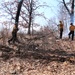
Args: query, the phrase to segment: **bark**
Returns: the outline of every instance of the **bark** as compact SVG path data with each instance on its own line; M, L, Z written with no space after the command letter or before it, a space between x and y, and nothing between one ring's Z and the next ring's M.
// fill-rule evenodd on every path
M72 2L72 3L70 16L71 21L69 22L74 23L74 0Z
M16 24L18 28L18 25L19 17L22 5L23 1L24 0L21 0L18 5L16 16L15 21L15 26Z
M32 13L33 9L31 8L33 8L32 3L33 5L33 0L31 0L30 7L29 16L29 20L28 31L29 36L31 34L30 27L31 29L32 17Z
M63 3L70 16L70 22L73 23L74 23L74 0L72 0L71 11L69 10L65 2L65 0L63 0Z

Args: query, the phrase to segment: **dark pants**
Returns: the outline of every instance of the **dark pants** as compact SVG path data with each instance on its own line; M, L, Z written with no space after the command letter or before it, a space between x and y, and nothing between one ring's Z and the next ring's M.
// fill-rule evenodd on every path
M62 39L63 29L60 29L60 39Z
M72 36L72 40L74 40L74 31L70 31L68 35L69 35L69 39L70 37L71 34Z

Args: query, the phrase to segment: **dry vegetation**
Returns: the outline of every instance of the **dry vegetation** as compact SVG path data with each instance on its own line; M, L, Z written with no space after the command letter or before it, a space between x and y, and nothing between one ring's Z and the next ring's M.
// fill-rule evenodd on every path
M19 39L21 43L16 43L13 45L14 44L8 45L6 41L5 45L1 44L0 45L0 75L75 75L75 44L74 46L75 41L72 41L68 39L65 39L65 38L61 40L56 38L55 33L51 32L48 33L46 32L47 33L43 32L45 33L40 32L39 34L31 36L22 34L17 35L19 36ZM3 41L3 38L2 39Z

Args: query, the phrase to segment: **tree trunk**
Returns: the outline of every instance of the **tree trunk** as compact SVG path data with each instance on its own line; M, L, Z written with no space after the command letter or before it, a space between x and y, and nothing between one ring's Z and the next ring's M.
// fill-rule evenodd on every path
M31 33L30 29L31 27L31 16L29 19L28 31L29 36Z
M74 23L74 0L72 2L72 3L70 16L70 22L73 23Z
M21 7L22 7L23 0L20 0L19 4L18 4L17 13L16 12L15 25L14 25L15 29L13 28L13 31L12 32L15 32L12 34L12 39L11 40L9 40L9 42L14 40L14 43L15 41L19 42L17 37L17 31L18 31L18 21L19 21L19 15L20 15ZM13 35L13 34L15 34ZM14 36L15 35L15 36ZM14 39L15 39L15 40Z
M32 10L33 6L32 7L33 3L33 0L31 0L30 7L29 16L29 20L28 31L29 36L31 33L31 29L30 31L32 20L32 14L33 8Z
M71 12L70 10L69 10L65 2L65 0L63 0L63 3L70 16L70 22L73 23L74 23L74 0L72 0Z
M21 0L18 5L16 16L15 21L15 26L16 24L18 28L18 25L19 17L22 5L23 1L24 0Z

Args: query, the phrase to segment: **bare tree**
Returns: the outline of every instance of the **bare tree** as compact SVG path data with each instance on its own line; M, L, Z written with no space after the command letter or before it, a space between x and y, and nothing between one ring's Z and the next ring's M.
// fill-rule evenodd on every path
M70 16L70 22L73 23L74 23L74 0L70 0L68 4L70 3L71 5L71 10L70 10L65 1L66 0L63 0L63 3Z
M19 18L20 20L19 21L19 25L23 26L23 28L28 28L28 34L31 34L31 26L38 25L38 24L34 22L34 18L37 16L40 16L44 18L46 17L41 13L38 12L38 9L45 6L48 7L48 5L42 4L39 3L38 0L24 0L22 6ZM7 5L5 2L4 5L4 9L8 9L6 11L10 16L11 14L12 19L15 20L15 16L13 16L17 13L16 12L17 7L16 9L17 4L15 3L19 3L15 0L14 1L10 1ZM16 10L12 11L11 9L11 8ZM9 4L10 2L10 7L9 9ZM16 19L18 20L17 17ZM19 8L19 10L20 10L20 9Z
M37 1L39 0L25 0L23 4L23 8L24 7L22 11L21 10L22 14L21 17L24 19L28 27L28 34L31 34L31 25L33 28L33 25L35 25L35 26L39 24L35 23L34 23L34 19L37 15L38 16L45 18L45 16L41 13L38 12L38 9L45 6L47 7L49 6L44 4L42 5ZM27 12L24 12L25 11Z

